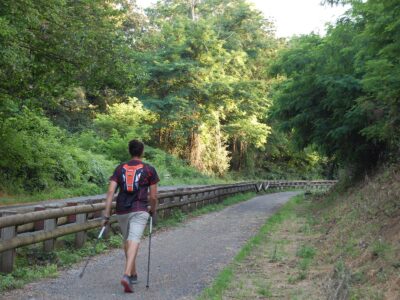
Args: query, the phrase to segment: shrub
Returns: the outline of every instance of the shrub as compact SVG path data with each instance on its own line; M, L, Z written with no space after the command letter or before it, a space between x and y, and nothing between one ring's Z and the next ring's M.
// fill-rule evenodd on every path
M20 114L5 118L0 120L2 145L0 149L0 187L13 194L29 192L48 191L63 188L79 187L92 184L100 186L105 184L112 168L113 163L107 160L101 155L94 155L90 152L75 146L66 132L55 126L45 117L24 108Z

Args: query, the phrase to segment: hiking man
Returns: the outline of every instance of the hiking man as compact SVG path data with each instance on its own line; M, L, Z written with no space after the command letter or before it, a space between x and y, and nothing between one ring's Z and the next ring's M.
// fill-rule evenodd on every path
M157 204L157 185L159 179L155 168L148 164L142 162L142 158L144 150L144 144L136 139L129 142L129 152L132 158L127 163L123 163L118 166L111 177L106 199L106 204L103 217L103 226L107 224L110 218L112 201L117 187L120 189L116 201L116 212L118 221L124 240L124 248L126 260L125 268L121 283L124 287L124 291L129 293L133 292L132 284L137 283L136 260L140 242L142 236L150 214L155 215Z

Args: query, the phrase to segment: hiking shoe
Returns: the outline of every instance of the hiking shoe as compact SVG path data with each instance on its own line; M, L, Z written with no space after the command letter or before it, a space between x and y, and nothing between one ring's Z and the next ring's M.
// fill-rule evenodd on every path
M124 292L127 293L131 293L133 292L133 288L131 283L130 278L128 275L123 275L122 279L121 280L121 284L124 288Z
M129 277L130 282L133 286L133 284L137 284L138 283L138 279L137 275L132 275L130 276Z

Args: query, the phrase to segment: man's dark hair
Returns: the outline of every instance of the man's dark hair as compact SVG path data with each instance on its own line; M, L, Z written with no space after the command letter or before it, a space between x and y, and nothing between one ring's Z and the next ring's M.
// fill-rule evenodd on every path
M143 153L144 149L144 145L143 143L139 141L134 139L129 142L129 153L130 153L132 157L141 157Z

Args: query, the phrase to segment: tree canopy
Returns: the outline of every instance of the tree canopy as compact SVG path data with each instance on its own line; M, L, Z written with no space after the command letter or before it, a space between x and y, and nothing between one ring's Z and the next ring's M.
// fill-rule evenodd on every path
M379 161L396 156L399 143L399 119L400 71L398 54L400 45L399 4L394 0L342 1L325 1L327 5L350 4L352 9L328 29L326 36L311 34L284 40L275 36L273 23L267 19L246 0L161 0L144 11L128 0L91 0L75 1L53 0L4 0L0 7L0 117L1 137L0 186L2 190L13 193L16 185L21 192L37 192L57 186L78 188L83 184L91 190L104 184L114 164L129 158L126 149L127 142L133 138L143 139L149 147L149 158L166 165L178 157L205 174L213 176L261 176L267 178L311 178L324 175L334 177L334 165L353 166L360 170L373 166ZM164 170L166 175L177 172Z
M352 4L352 9L334 25L330 27L326 36L322 37L313 34L296 38L290 41L287 49L283 50L271 69L271 73L284 77L274 89L275 107L275 117L282 121L281 125L286 131L291 132L301 148L314 143L324 154L334 158L343 165L352 165L360 169L372 167L378 162L388 158L398 150L399 140L400 77L399 58L397 54L400 50L399 20L400 8L399 2L387 0L381 1L371 0L367 1L347 1Z

